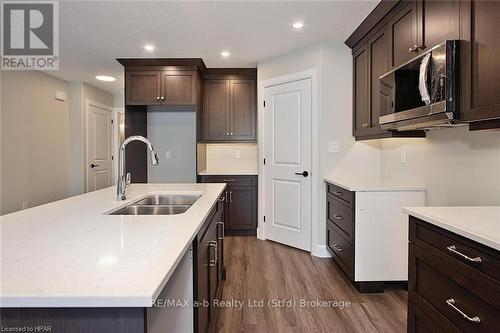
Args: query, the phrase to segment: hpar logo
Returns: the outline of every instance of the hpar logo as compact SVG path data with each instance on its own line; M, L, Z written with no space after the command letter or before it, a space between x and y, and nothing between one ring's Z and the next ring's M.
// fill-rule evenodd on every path
M1 1L1 8L2 27L1 42L1 70L58 70L59 64L58 58L59 48L58 13L58 3L54 1Z

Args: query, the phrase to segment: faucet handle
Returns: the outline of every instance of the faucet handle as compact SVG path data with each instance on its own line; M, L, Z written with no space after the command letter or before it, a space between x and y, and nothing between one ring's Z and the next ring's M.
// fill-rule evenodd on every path
M127 187L130 185L131 181L131 175L132 174L128 173L126 175L126 180L125 182Z

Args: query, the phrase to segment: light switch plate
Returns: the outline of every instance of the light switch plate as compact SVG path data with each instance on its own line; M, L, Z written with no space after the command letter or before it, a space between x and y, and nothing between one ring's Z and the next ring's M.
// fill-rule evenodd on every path
M241 157L241 151L240 150L236 150L236 159L240 159Z
M66 93L65 93L61 91L56 91L55 95L55 99L61 101L65 101L66 99Z
M328 152L331 153L335 153L339 152L340 148L339 146L339 142L335 141L332 141L328 142Z

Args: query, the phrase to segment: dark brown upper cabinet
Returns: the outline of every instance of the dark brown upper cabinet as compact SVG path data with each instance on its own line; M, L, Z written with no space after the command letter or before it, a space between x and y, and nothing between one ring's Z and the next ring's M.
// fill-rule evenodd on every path
M417 2L417 28L419 44L422 48L420 51L434 46L446 40L455 40L460 38L460 1L445 1L425 0Z
M126 74L125 86L126 96L126 105L156 105L161 103L159 97L161 93L161 83L160 72L156 71L143 70L127 71Z
M204 85L203 133L202 141L207 142L256 142L256 80L250 79L206 79Z
M196 105L196 71L168 70L159 71L153 70L128 70L126 73L126 105Z
M470 125L470 129L488 129L487 123L496 124L493 128L500 126L498 121L492 120L500 118L500 35L498 31L500 19L500 1L464 1L460 3L462 40L461 47L461 104L463 120L475 122Z
M358 49L353 55L353 76L354 80L353 85L353 97L354 117L353 121L354 125L354 136L360 136L367 135L369 132L370 117L367 97L368 93L368 53L366 44Z
M390 63L391 67L397 67L414 57L418 52L420 46L418 38L417 7L417 3L414 1L409 2L389 21L388 26L390 34Z

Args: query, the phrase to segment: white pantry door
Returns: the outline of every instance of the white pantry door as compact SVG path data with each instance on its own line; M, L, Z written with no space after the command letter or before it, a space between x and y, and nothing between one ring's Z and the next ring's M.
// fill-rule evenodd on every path
M312 155L311 151L312 133L312 88L311 79L304 79L265 88L264 132L265 170L265 217L266 221L265 238L307 251L311 251L311 177Z
M112 145L113 141L112 118L112 112L111 108L95 105L89 102L87 109L87 182L87 192L93 191L108 187L112 185L112 178L113 154Z

